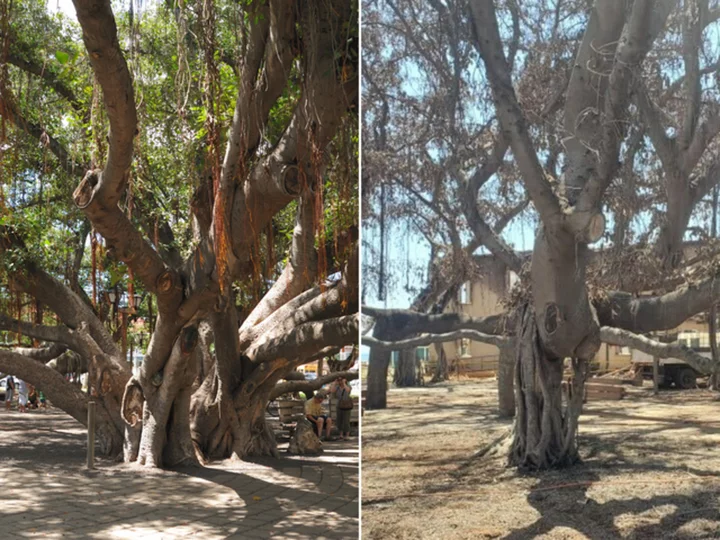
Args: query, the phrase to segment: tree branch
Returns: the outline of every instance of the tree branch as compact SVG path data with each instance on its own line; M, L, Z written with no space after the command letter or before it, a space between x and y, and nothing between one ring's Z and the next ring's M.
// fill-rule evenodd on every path
M73 0L78 18L83 30L83 38L94 73L103 91L104 102L110 125L108 158L103 170L92 170L87 173L73 194L75 204L85 212L95 228L106 240L117 257L128 265L149 291L157 294L159 311L176 311L182 299L182 289L179 277L175 271L167 268L159 255L144 239L117 205L121 195L125 189L133 154L133 141L137 131L137 118L132 83L126 62L119 46L115 21L109 0Z
M528 207L530 200L527 196L521 202L500 217L497 221L493 227L497 234L501 234L502 232L513 219L519 215Z
M708 358L678 343L662 343L640 335L622 329L609 327L601 327L600 332L600 338L603 342L614 345L628 347L642 351L652 356L663 358L676 358L687 362L691 366L701 373L707 375L712 374L714 363L712 358Z
M103 91L103 98L110 125L108 158L104 168L92 190L91 200L86 203L91 205L94 200L108 207L116 206L125 187L133 153L133 140L137 133L137 118L132 80L124 57L119 45L116 25L110 0L73 0L78 20L83 30L83 40L95 75Z
M649 96L645 87L639 82L639 87L635 93L636 103L646 125L647 132L651 140L664 169L670 173L679 169L680 163L680 150L675 139L668 138L665 128L660 119L661 112L652 101Z
M714 274L697 283L685 285L674 291L660 296L635 298L632 294L619 291L609 292L605 298L594 301L601 325L615 327L638 333L644 333L675 328L692 316L707 310L720 297L720 274Z
M48 346L34 348L18 347L14 348L12 352L46 363L56 358L69 349L66 345L58 343L53 343ZM0 326L1 324L1 315L0 317Z
M643 0L634 3L629 21L625 25L619 38L613 66L609 76L606 95L603 95L603 115L601 127L602 137L598 156L597 173L592 175L584 186L577 205L580 210L587 211L599 206L605 191L617 172L619 166L618 159L619 150L626 133L626 117L635 70L640 66L655 39L665 26L666 21L677 0ZM619 11L621 18L624 11L624 2L620 2ZM619 8L605 4L606 11ZM586 152L586 157L595 157ZM601 42L594 45L601 46Z
M49 66L40 64L31 60L27 60L17 53L11 50L8 55L7 61L13 65L24 71L35 75L41 78L43 82L58 94L67 100L76 111L83 112L83 107L80 101L69 86L61 80L57 75Z
M63 344L78 353L85 356L90 356L89 351L84 341L80 339L76 332L65 326L50 326L40 325L19 321L6 316L0 313L0 329L17 333L39 340Z
M492 0L473 0L470 5L476 43L485 64L487 75L492 91L499 120L505 139L509 140L527 189L544 224L551 229L560 225L562 213L559 202L547 180L534 148L527 126L527 122L520 108L512 85L510 68L505 57L499 33L495 11Z
M13 284L25 292L47 304L60 318L66 326L72 329L79 329L83 322L87 323L91 336L104 352L112 356L119 356L120 354L112 338L91 308L76 294L72 290L40 268L33 261L25 260L24 267L12 275ZM4 255L8 249L25 250L24 243L13 230L0 227L0 256Z
M299 201L288 262L279 277L242 324L241 331L260 323L282 306L305 290L317 276L317 256L314 246L314 240L315 232L313 224L315 212L314 194L308 190L304 196Z
M393 337L398 340L404 337L423 333L444 334L463 329L474 330L483 334L503 335L504 333L506 315L493 315L485 317L472 317L463 313L424 314L408 310L388 310L362 306L362 315L373 317L376 321L376 325L380 324L385 326ZM512 325L507 325L509 329Z
M42 390L50 401L57 407L69 414L83 425L87 424L87 402L89 397L73 384L65 380L64 376L54 369L40 362L19 354L0 350L0 371L14 375ZM109 424L113 424L103 407L98 407L98 415Z
M426 334L418 337L393 341L382 341L367 335L362 337L362 344L366 346L383 350L402 350L411 349L436 343L441 343L463 339L468 339L481 342L486 343L500 347L506 345L511 339L498 335L486 334L475 330L461 329L452 332L441 334Z
M8 113L7 118L19 128L35 139L41 144L46 145L57 158L62 169L69 175L74 175L80 167L76 167L74 162L64 146L60 142L45 131L40 125L33 123L26 119L19 109L14 98L9 89L5 88L0 97Z
M265 342L259 346L252 346L246 351L246 355L253 363L260 363L280 358L304 358L328 346L342 346L358 342L359 323L357 314L354 314L335 318L301 324L287 334Z
M692 140L700 113L701 83L700 77L699 50L701 45L703 25L702 17L703 13L702 1L684 1L681 26L682 30L682 51L685 73L684 83L685 105L679 137L679 148L687 148Z
M288 393L303 392L307 394L320 388L327 384L332 382L342 377L349 381L357 379L359 374L358 371L341 371L330 373L327 375L311 380L289 381L277 384L270 394L270 400L278 399L278 397Z
M232 206L231 223L232 250L238 262L232 272L234 277L241 277L249 271L249 247L274 214L300 195L306 185L313 186L322 175L322 163L317 159L334 136L346 111L354 106L357 96L356 66L346 64L347 69L340 73L335 56L326 52L346 50L346 42L349 38L344 32L351 13L350 5L336 0L332 3L312 4L317 9L308 9L300 22L304 36L309 36L303 42L306 70L302 93L289 124L271 153L257 163L242 186L236 190Z

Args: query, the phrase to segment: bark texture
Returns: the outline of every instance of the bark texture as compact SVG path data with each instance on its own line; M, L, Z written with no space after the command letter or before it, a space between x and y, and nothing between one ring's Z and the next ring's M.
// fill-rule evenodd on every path
M584 384L587 371L586 361L573 359L574 375L570 383L566 404L563 404L562 382L563 372L563 359L551 356L544 351L532 308L527 306L519 319L515 372L516 418L513 434L513 440L509 458L509 464L525 469L534 470L571 465L578 460L576 437L578 420L582 407Z

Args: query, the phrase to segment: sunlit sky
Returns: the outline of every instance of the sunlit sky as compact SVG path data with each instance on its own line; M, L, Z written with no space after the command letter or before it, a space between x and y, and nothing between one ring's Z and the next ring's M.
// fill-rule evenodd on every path
M59 12L63 13L69 17L75 19L75 11L74 6L71 0L48 0L48 10L53 13Z

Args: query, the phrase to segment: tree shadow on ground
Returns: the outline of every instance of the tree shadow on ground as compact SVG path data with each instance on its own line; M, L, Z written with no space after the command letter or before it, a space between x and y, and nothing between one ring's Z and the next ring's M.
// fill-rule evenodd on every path
M205 468L190 468L172 471L150 470L99 459L95 471L85 470L85 435L81 425L63 413L54 412L44 417L19 417L14 413L0 417L3 435L0 445L0 472L4 493L0 514L4 537L39 535L106 538L145 535L186 535L225 537L234 534L241 538L272 536L306 538L322 536L337 538L357 537L358 528L357 451L344 454L347 462L342 470L327 461L281 459L271 468L257 462L225 462Z
M598 502L588 492L600 478L594 471L588 470L581 474L575 474L571 483L559 483L555 476L540 476L540 481L527 496L528 503L540 514L540 518L530 525L510 532L505 538L515 540L524 540L548 533L557 528L569 528L589 538L619 538L627 536L627 530L620 527L622 523L634 522L631 538L638 539L676 538L683 527L696 520L709 518L715 521L692 525L703 528L700 536L692 532L689 537L715 537L720 531L717 497L720 493L720 486L706 486L694 489L689 494L658 494L649 498L635 497ZM665 514L657 521L658 513Z
M642 444L643 437L668 429L664 426L637 431L630 436L610 438L606 434L581 437L581 448L586 449L584 461L566 469L538 472L525 475L538 480L527 495L527 503L541 515L533 524L514 530L506 538L516 540L534 538L559 528L571 529L589 538L616 538L627 537L629 529L633 539L690 538L720 538L720 477L715 473L692 465L694 457L682 458L670 464L665 456L656 454L657 446ZM666 421L671 425L681 422ZM638 442L629 444L631 438ZM613 477L606 478L609 471Z

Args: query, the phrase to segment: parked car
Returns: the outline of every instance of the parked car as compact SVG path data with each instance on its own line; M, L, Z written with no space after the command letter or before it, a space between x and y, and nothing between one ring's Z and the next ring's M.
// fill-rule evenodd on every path
M674 384L677 389L689 389L696 388L697 382L697 378L703 376L684 361L676 358L666 358L658 360L658 365L659 385L666 387ZM635 368L636 372L641 372L644 379L653 380L653 357L641 351L632 350L632 362ZM701 355L710 358L711 354L709 348L696 348L695 350Z

